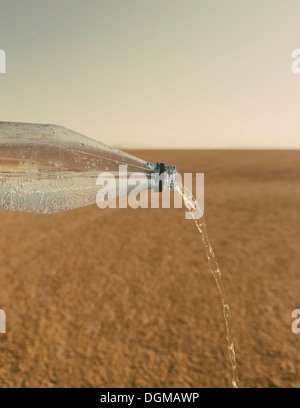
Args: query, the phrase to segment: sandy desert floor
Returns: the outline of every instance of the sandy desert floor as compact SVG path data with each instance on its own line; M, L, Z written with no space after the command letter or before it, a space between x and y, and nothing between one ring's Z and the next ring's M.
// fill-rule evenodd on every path
M199 234L191 220L185 220L183 209L99 209L96 205L51 216L5 212L0 212L1 233L0 238L0 308L6 311L7 334L0 334L0 387L230 387L231 371L226 349L225 328L218 293L209 269ZM178 166L179 172L205 172L205 212L209 235L224 276L224 282L231 308L240 382L241 387L300 387L300 336L291 331L292 311L300 307L299 207L300 197L300 151L135 151L131 153L151 162L161 161Z

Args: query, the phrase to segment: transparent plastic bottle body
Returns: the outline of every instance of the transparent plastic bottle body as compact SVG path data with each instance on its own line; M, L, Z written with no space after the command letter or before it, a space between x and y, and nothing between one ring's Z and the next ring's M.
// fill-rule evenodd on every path
M119 150L60 126L52 125L0 122L0 209L49 214L65 211L95 203L99 187L96 183L99 174L108 173L115 177L117 184L117 193L125 189L120 184L126 184L126 189L128 193L135 185L128 185L127 181L130 176L137 173L143 175L140 182L140 190L150 188L153 184L150 176L158 172L158 166L147 162ZM124 179L119 177L119 165L127 165L127 175ZM175 168L169 166L169 173L175 174ZM172 189L170 182L168 188Z

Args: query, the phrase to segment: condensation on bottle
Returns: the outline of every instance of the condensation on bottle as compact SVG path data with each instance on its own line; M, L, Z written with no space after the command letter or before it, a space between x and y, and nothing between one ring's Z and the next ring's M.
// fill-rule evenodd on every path
M156 191L173 190L177 171L175 166L167 166L161 163L152 164L126 153L73 131L57 125L43 124L0 122L0 209L15 211L21 211L46 214L51 214L65 211L89 205L96 203L96 197L100 187L95 183L99 174L105 173L115 178L118 184L117 194L125 189L120 185L126 183L126 193L130 192L133 184L128 185L128 178L140 174L139 186L140 190L152 188ZM120 175L120 166L126 166L126 175L123 179Z

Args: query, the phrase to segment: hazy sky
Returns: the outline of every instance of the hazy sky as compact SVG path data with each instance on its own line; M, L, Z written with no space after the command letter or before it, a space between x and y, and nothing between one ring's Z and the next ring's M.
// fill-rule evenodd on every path
M0 74L0 120L51 123L62 125L109 144L125 147L182 148L300 148L299 122L300 102L300 74L291 73L292 51L300 46L300 0L68 0L0 0L0 48L6 52L7 74Z

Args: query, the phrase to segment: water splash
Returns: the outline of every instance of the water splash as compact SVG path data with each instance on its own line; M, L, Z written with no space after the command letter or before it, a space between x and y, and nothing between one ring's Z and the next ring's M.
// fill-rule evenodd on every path
M219 291L223 308L223 312L226 329L226 334L229 358L232 369L232 386L237 389L239 380L237 374L236 357L234 343L232 334L230 309L227 300L223 284L223 281L221 272L208 237L206 222L199 205L189 190L185 186L184 191L181 185L177 184L175 188L182 196L186 207L190 212L201 235L203 244L204 244L210 270L214 278Z

